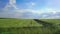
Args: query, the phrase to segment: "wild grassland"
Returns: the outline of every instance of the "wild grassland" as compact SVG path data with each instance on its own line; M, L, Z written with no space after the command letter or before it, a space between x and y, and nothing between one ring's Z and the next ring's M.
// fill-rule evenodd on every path
M31 19L17 19L11 18L7 18L5 19L0 19L0 27L27 27L36 26L34 25L39 26L41 25L35 22Z
M41 19L42 21L46 21L47 22L57 24L55 23L60 23L60 19Z
M51 27L44 27L40 25L42 24L39 24L35 21L32 19L20 19L8 18L1 18L0 21L0 34L60 34L60 27L55 27L57 26ZM57 24L55 23L60 23L60 19L41 19L42 21L46 21L47 22Z

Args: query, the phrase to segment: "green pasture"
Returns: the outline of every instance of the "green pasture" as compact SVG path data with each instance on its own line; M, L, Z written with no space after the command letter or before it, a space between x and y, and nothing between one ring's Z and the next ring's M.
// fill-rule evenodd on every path
M52 27L43 27L43 26L32 19L21 19L9 18L0 18L0 34L60 34L60 27L54 27L56 26ZM40 20L50 23L56 24L60 24L60 19L40 19Z

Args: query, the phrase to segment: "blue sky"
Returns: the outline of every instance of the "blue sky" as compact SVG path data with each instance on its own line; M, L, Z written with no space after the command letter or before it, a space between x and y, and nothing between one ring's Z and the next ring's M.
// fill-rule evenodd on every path
M16 0L9 2L11 1L9 0L0 0L0 17L6 17L19 18L40 18L45 17L43 18L50 17L48 18L53 17L60 17L60 13L59 15L60 11L60 0ZM8 3L10 2L10 6Z
M21 8L25 8L25 9L30 7L31 9L39 9L45 6L46 2L45 0L17 0L17 4L19 8L20 5ZM37 4L33 6L32 5L32 4ZM31 7L31 6L32 6L33 7Z

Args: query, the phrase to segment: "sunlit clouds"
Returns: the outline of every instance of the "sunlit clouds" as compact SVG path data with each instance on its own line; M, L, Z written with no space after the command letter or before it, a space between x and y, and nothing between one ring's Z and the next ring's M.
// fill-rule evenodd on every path
M26 19L33 18L31 19L39 18L37 19L42 18L51 18L49 19L54 18L59 18L60 16L60 1L59 3L60 0L9 0L5 2L2 2L5 0L0 0L0 17L4 17L13 18L28 18ZM1 5L1 3L2 3L2 4Z

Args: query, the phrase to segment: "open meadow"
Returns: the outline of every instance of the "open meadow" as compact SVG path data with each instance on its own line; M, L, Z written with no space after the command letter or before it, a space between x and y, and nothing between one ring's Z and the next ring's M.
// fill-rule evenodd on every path
M60 24L60 19L39 19L45 22L52 23L54 24L53 28L52 26L50 27L51 26L47 27L43 27L43 25L38 23L32 19L21 19L9 18L0 18L0 34L60 34L60 26L59 27ZM59 25L55 25L57 24L59 24Z

